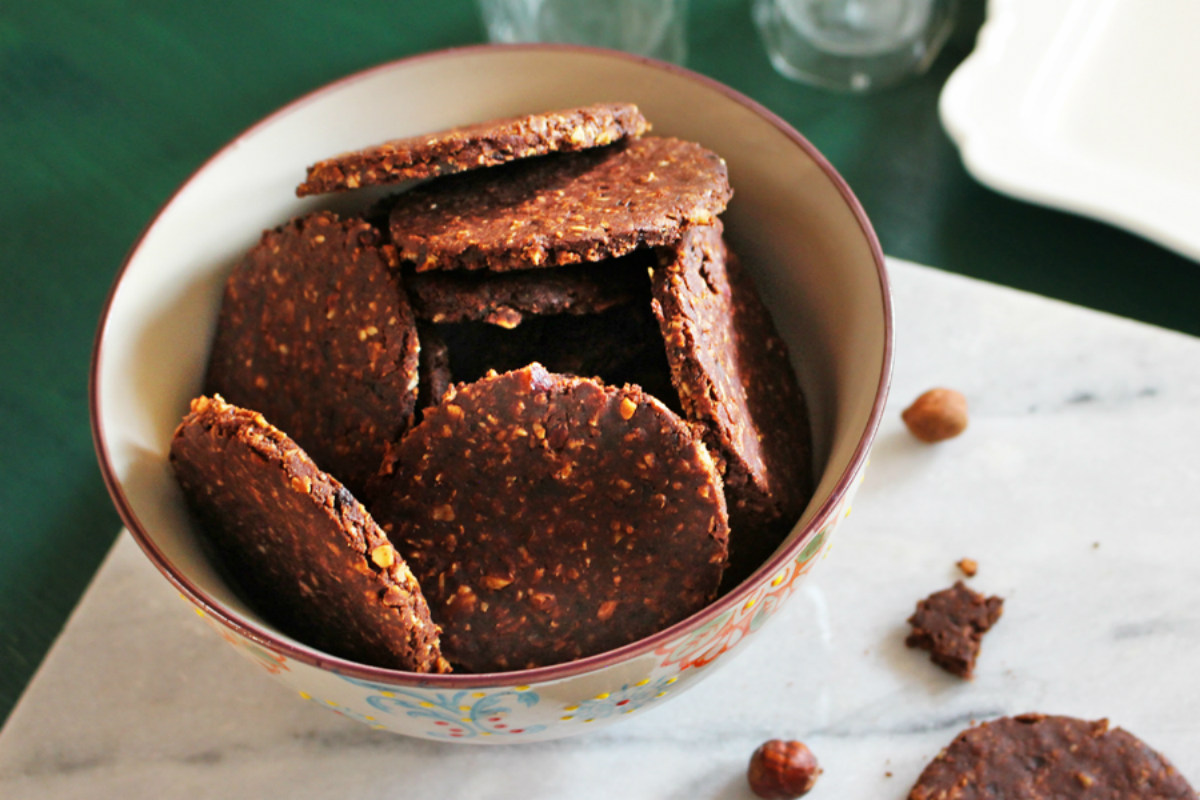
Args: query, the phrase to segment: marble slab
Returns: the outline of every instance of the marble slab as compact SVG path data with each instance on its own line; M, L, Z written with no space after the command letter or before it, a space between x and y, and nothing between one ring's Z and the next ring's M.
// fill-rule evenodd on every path
M746 649L696 688L622 724L560 742L480 748L411 740L367 728L308 703L249 664L200 623L123 534L0 736L1 798L404 797L749 798L743 771L750 753L766 737L800 738L816 752L826 769L812 798L903 798L926 761L971 721L1034 710L1113 720L1164 752L1194 784L1200 781L1200 491L1200 340L900 262L892 262L897 328L897 362L889 409L853 513L807 584ZM963 555L980 562L974 588L1006 597L1005 616L986 638L974 681L951 678L902 643L915 600L954 581ZM960 438L934 446L919 444L904 431L898 411L934 384L955 387L969 396L972 423Z

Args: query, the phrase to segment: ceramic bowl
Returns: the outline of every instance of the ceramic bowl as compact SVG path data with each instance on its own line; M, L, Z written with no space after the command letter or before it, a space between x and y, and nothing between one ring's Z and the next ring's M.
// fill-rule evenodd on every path
M727 661L791 595L828 546L834 529L846 514L881 415L891 368L891 311L882 252L863 211L842 179L808 142L776 116L725 86L677 67L612 52L575 47L524 45L470 47L417 56L352 75L295 101L242 134L210 159L168 201L136 244L115 282L97 338L91 381L93 428L101 465L116 507L144 552L204 621L232 646L310 701L370 725L417 737L481 743L532 741L572 735L654 707ZM507 115L613 100L636 102L655 126L654 133L696 140L726 158L735 196L724 217L730 241L754 276L791 351L811 408L818 481L815 497L784 544L751 577L705 609L667 629L619 649L565 664L509 673L428 676L366 666L330 656L280 632L243 603L205 558L167 461L169 441L191 398L198 394L226 274L264 230L331 201L321 198L296 199L294 189L308 164L328 155L394 138Z

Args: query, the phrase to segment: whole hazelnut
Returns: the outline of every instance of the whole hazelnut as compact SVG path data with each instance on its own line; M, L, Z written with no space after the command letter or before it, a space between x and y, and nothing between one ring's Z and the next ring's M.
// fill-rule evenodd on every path
M922 394L906 409L902 412L902 419L912 434L922 441L932 443L955 437L962 433L968 425L967 402L963 394L952 389L942 388L934 388Z
M774 739L761 744L751 757L747 776L751 790L757 795L768 800L791 800L802 796L811 790L822 771L815 757L803 742Z

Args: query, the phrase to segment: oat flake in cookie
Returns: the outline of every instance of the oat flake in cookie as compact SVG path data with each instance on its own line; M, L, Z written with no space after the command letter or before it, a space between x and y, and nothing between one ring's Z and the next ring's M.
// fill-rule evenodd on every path
M908 796L908 800L1059 800L1063 798L1085 798L1089 800L1196 800L1196 793L1168 761L1135 736L1119 728L1109 729L1107 720L1093 721L1032 713L993 721L965 730L926 767Z
M724 243L720 220L710 225L689 228L676 246L659 249L659 264L652 277L653 305L665 343L672 378L687 418L702 426L705 441L721 464L731 523L731 579L741 581L773 552L799 517L812 492L810 431L805 402L789 360L788 350L750 278Z
M415 263L418 271L437 269L489 269L498 271L570 264L624 255L640 247L673 243L687 225L708 223L724 210L732 194L724 160L698 144L670 138L645 137L577 153L551 155L437 180L398 195L390 217L391 236L402 259Z
M395 140L321 161L308 168L307 179L296 190L298 197L450 174L552 152L580 150L610 144L626 137L637 137L648 131L650 126L635 105L627 103L607 103L496 120Z
M561 662L605 651L644 637L699 610L715 596L725 562L728 529L720 481L710 455L682 421L654 399L633 388L607 387L596 381L553 374L536 364L457 387L406 436L395 453L394 473L383 478L372 509L421 582L434 618L443 628L443 651L456 668L476 672L512 670Z
M248 602L286 633L307 644L343 658L377 666L420 672L444 672L450 669L440 654L438 633L415 578L366 510L338 481L320 470L300 447L256 412L228 404L219 397L195 399L171 442L170 460L182 490L220 561Z
M207 394L220 393L230 402L259 411L295 439L320 466L358 493L379 468L386 445L400 437L412 423L417 396L418 342L415 319L395 272L390 248L378 246L378 231L359 219L342 220L330 212L318 212L263 233L260 242L238 263L227 282L205 384Z

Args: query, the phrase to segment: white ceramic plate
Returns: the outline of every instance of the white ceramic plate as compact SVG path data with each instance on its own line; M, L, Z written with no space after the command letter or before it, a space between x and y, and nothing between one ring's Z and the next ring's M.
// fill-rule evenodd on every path
M979 35L977 48L950 77L939 100L942 123L960 149L968 172L983 183L1012 196L1090 216L1132 231L1191 258L1200 260L1200 91L1195 84L1200 73L1200 1L1181 0L990 0L987 20Z

